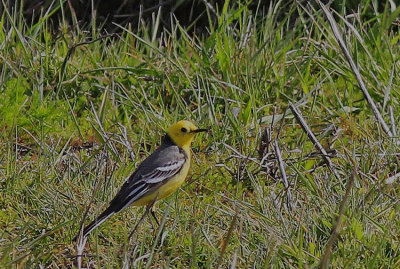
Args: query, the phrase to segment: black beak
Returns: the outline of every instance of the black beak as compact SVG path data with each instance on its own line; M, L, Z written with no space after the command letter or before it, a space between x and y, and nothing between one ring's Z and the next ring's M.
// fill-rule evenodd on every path
M194 133L205 132L209 131L209 129L195 129L197 130L193 130L190 132Z

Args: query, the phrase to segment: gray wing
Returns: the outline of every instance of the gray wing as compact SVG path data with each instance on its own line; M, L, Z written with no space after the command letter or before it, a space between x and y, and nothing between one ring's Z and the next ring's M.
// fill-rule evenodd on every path
M144 195L153 191L154 186L165 183L166 182L181 170L187 160L187 155L182 149L175 145L166 145L159 148L152 154L142 162L134 174L132 174L128 180L124 183L116 197L111 201L110 206L117 212L125 208L135 201L139 199Z
M99 216L83 229L83 236L85 237L93 230L115 213L125 208L135 201L139 199L144 195L153 191L159 186L166 182L180 171L187 160L187 154L180 148L172 143L168 143L161 146L151 155L141 163L135 173L132 174L126 182L125 182L116 196L110 203L109 207Z

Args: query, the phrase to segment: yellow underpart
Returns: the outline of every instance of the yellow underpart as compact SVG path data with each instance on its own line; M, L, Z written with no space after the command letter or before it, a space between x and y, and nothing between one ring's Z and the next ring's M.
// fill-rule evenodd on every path
M144 196L131 204L137 206L142 206L147 205L151 203L156 199L157 200L163 199L167 197L178 189L184 182L188 174L190 166L191 158L191 154L189 146L183 148L186 153L188 157L182 168L179 173L172 178L168 180L165 184L160 186L156 191Z

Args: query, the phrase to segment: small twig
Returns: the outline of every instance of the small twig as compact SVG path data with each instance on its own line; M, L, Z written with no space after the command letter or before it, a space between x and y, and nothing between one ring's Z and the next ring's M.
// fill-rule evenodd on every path
M287 107L284 111L279 127L277 132L276 137L279 137L283 128L284 122L287 112Z
M289 103L289 107L302 128L306 133L309 138L315 146L321 153L324 160L330 169L337 179L339 179L339 178L335 170L327 152L319 142L318 140L312 131L307 124L300 111L290 102Z
M392 130L393 136L397 136L397 133L395 120L393 110L393 108L390 104L389 109L389 111L391 123Z
M223 143L224 146L234 152L237 155L231 155L231 157L247 160L254 162L257 164L260 164L257 158L247 156L242 154L237 150L231 146L225 143Z
M263 163L268 155L269 151L269 147L272 140L272 128L273 124L269 125L268 125L265 127L260 140L258 151L259 157L261 161L260 160L260 164L264 164ZM274 120L274 116L273 118L272 122Z
M319 268L324 269L324 268L328 268L330 255L331 255L332 249L340 233L342 227L343 217L347 201L349 197L351 189L355 179L356 172L356 168L354 168L350 177L349 181L347 182L346 191L344 196L340 204L339 209L338 215L331 234L326 246L325 251L320 261Z
M78 269L80 269L82 264L82 260L83 252L87 239L87 237L79 236L77 242L76 246L77 252L77 256L76 254L77 260L77 265Z
M291 211L292 207L292 198L290 190L290 186L286 173L285 168L285 164L282 157L281 152L279 148L277 140L276 139L273 145L276 157L278 162L278 166L281 174L282 182L284 186L286 191L287 201L287 206L289 211Z
M265 127L263 132L261 138L258 150L259 157L261 160L260 164L262 164L269 155L271 142L272 142L272 136L274 128L276 115L276 106L275 106L273 111L271 123ZM281 121L281 125L284 120L284 118L285 114L284 113ZM277 136L279 135L278 133Z
M215 268L220 268L222 263L223 257L226 251L229 241L231 237L238 218L238 212L236 207L236 210L235 215L234 215L227 233L221 247L220 255L218 259L217 266L216 264Z
M368 91L359 71L350 54L346 46L336 22L331 13L326 7L320 0L315 0L321 8L328 20L334 35L342 50L349 64L352 71L355 76L360 88L372 111L382 128L389 137L393 137L393 135L374 102Z

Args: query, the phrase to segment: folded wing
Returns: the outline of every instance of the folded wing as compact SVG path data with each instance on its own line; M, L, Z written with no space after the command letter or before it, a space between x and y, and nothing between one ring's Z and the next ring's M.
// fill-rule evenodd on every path
M141 163L138 168L128 179L123 185L118 193L110 203L109 207L93 221L83 229L83 236L85 237L94 229L114 214L127 207L134 202L146 195L150 194L160 186L164 184L181 170L187 160L187 155L182 149L175 145L171 144L164 144Z

